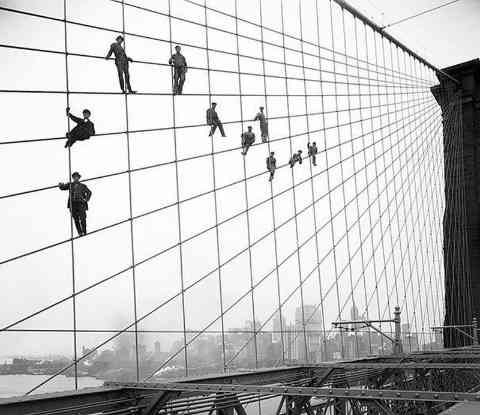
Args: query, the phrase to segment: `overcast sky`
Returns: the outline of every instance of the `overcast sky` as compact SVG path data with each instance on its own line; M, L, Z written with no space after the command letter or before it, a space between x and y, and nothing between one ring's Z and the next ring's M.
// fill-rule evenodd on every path
M323 311L326 331L337 318L348 318L353 305L371 317L387 317L395 304L403 307L404 319L414 330L427 332L442 320L443 307L441 247L442 189L441 116L429 89L435 82L435 74L402 55L398 56L378 37L346 15L344 40L340 8L333 6L333 38L328 0L319 1L322 75L320 82L315 1L302 0L302 31L298 20L298 0L285 0L285 32L304 39L304 64L309 67L303 74L301 53L286 50L287 68L283 65L282 35L265 30L263 39L278 46L265 45L265 58L275 61L265 63L266 77L243 74L240 86L238 74L211 71L210 88L229 137L209 139L204 114L209 104L207 68L237 71L238 57L211 51L207 62L204 27L173 19L173 43L181 43L190 67L183 97L176 97L174 116L169 68L165 66L170 53L170 43L127 35L127 52L136 62L131 65L132 85L138 91L162 94L128 96L129 129L134 131L126 138L125 98L119 94L114 62L102 60L122 26L121 6L109 0L68 0L68 16L71 21L111 28L109 32L68 24L68 51L95 57L69 56L69 101L74 115L89 107L98 136L72 147L72 171L79 170L93 193L88 216L90 236L74 241L75 290L88 289L76 298L78 329L120 330L133 322L135 302L138 318L166 304L139 324L139 329L164 330L221 330L221 307L225 328L243 327L253 316L270 330L272 316L280 305L289 322L303 302ZM49 93L1 93L2 142L25 140L34 142L3 145L0 152L0 199L1 260L9 262L0 266L0 326L8 325L72 294L70 226L65 193L55 187L58 182L68 180L68 152L62 147L66 123L65 59L62 53L26 52L0 46L1 89L42 90ZM477 39L480 5L468 0L389 31L440 67L476 57L473 39ZM64 52L64 23L0 11L0 43ZM6 354L72 353L72 333L4 333L0 333L0 352ZM439 3L432 0L401 1L358 0L354 4L378 21L387 23ZM169 40L169 18L126 6L126 32ZM71 299L15 327L32 329L72 329L72 303ZM251 121L261 104L266 106L272 143L252 147L244 162L239 150L240 134L250 124L259 138L259 127ZM0 0L0 5L63 19L63 0ZM261 43L244 38L239 41L241 71L263 75ZM306 161L292 171L285 166L293 150L306 149L307 140L316 141L320 151L317 168ZM203 8L182 0L173 0L171 14L204 24ZM236 53L236 36L209 29L209 48ZM263 0L264 25L281 31L279 0ZM235 32L235 19L209 10L208 25ZM259 23L258 1L239 1L239 16ZM270 149L276 152L279 167L271 189L265 171L265 159ZM181 335L166 334L144 338L149 348L159 339L166 352ZM77 345L93 347L111 335L81 333ZM134 4L167 12L166 0L130 0ZM233 15L234 0L209 0L209 6ZM240 22L239 33L260 40L260 28ZM360 40L358 58L371 63L356 65L355 29ZM136 298L133 289L131 238L134 242L135 272ZM286 37L286 48L300 50L300 41ZM130 228L129 166L133 216L139 216ZM181 286L189 287L184 296L185 323L182 314ZM420 193L430 202L424 206L415 197ZM216 234L215 204L220 225ZM256 206L247 216L245 194L249 207ZM175 167L175 141L177 150L178 172ZM199 126L169 130L173 126ZM294 195L289 187L299 183ZM106 94L86 95L87 90ZM224 188L213 194L213 185ZM384 74L382 65L394 70ZM20 191L28 195L9 196ZM272 210L271 191L275 196Z
M480 2L476 0L461 0L458 2L433 12L391 27L387 31L402 41L409 47L438 67L442 68L473 59L478 58L479 50L480 26L477 21L480 15ZM446 0L405 0L401 1L389 0L349 0L349 3L363 12L381 26L385 26L391 23L449 2Z

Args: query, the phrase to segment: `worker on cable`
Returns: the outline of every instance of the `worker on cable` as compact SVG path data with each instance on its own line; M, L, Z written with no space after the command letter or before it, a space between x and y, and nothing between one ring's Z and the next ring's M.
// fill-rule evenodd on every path
M173 81L173 94L181 95L183 91L183 86L185 81L185 77L187 70L187 63L185 57L180 53L181 47L177 45L175 48L176 53L172 55L169 61L169 65L173 66L174 70Z
M83 118L77 117L70 113L70 109L68 106L66 109L66 113L69 118L77 124L71 131L66 133L67 141L65 144L65 148L71 147L76 141L81 141L89 139L91 136L95 135L95 130L93 122L90 121L91 111L85 108L82 112Z
M70 211L76 227L79 236L83 236L87 234L86 213L88 209L88 203L91 197L92 193L86 185L80 182L81 175L77 172L73 172L72 177L73 181L69 183L59 183L59 188L64 191L69 190L69 194L67 206Z
M110 48L105 58L108 60L113 53L115 56L115 62L117 69L119 80L120 86L123 93L125 93L125 82L129 93L136 93L136 91L133 91L131 87L130 81L129 66L129 62L134 62L131 58L127 56L123 47L122 48L122 44L124 40L123 36L120 35L116 37L116 42L111 44Z
M309 158L310 157L311 157L313 166L317 166L316 161L316 156L318 152L318 149L316 145L316 142L313 142L311 145L308 141L307 145Z
M289 162L290 168L293 168L297 161L300 164L302 164L302 150L298 150L298 152L293 154L290 159Z
M255 141L255 135L252 131L252 126L248 126L248 131L242 133L241 136L241 143L243 151L242 150L242 155L246 155L250 147Z
M218 127L222 136L222 137L226 137L222 124L215 109L218 103L212 102L211 107L207 110L206 114L207 124L211 127L209 135L210 137L213 136L217 128Z
M274 177L274 175L276 168L276 159L274 156L274 152L270 152L270 154L267 158L266 160L267 172L268 170L270 174L269 179L269 181L272 181Z
M260 122L260 126L262 142L266 143L268 139L268 123L265 116L264 112L264 108L262 105L260 108L259 106L259 111L256 115L254 119L254 121L258 121Z

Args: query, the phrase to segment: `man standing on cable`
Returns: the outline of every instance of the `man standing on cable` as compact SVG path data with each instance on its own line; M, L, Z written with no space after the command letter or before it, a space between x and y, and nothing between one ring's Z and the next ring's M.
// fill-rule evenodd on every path
M313 166L317 166L316 161L316 156L318 152L318 149L316 145L316 142L313 142L311 145L308 141L307 145L309 158L310 157L311 157Z
M246 155L250 147L255 141L255 135L252 131L252 126L248 126L248 131L242 133L241 136L241 144L243 149L242 154L242 155Z
M264 108L262 105L260 108L259 106L259 111L256 115L254 119L254 121L260 121L260 126L262 142L266 143L268 139L268 123L265 116L264 111L263 113Z
M120 86L123 93L125 93L125 82L129 93L136 93L136 91L133 91L130 84L129 63L134 61L131 58L127 56L123 47L122 48L122 44L124 40L123 36L120 35L116 37L116 42L111 44L109 51L104 59L109 59L112 54L116 55L115 56L115 62L117 69L119 80Z
M92 193L86 185L80 182L81 175L77 172L73 172L72 177L73 181L69 183L59 183L59 188L64 191L69 190L69 195L67 205L70 211L76 227L79 236L83 236L87 234L86 216L86 212L88 209L88 201L90 200Z
M274 156L274 152L271 152L269 156L266 160L267 169L270 173L269 181L272 181L274 177L274 175L276 168L276 159Z
M211 108L208 109L206 113L207 124L211 127L209 135L210 137L213 136L217 128L218 127L222 136L222 137L226 137L222 124L215 109L217 105L217 103L213 102L211 104Z
M177 45L175 48L176 53L172 55L169 61L169 65L174 66L173 87L173 94L181 95L183 91L183 87L185 80L185 76L188 69L186 60L184 56L180 53L181 47Z
M84 109L82 113L83 118L76 117L70 113L70 109L68 106L66 109L66 113L69 118L77 124L71 131L66 133L67 141L65 145L65 148L71 147L76 141L81 141L89 139L91 136L95 135L95 131L94 124L90 120L91 113L88 109Z
M293 168L296 163L302 164L302 150L298 150L298 152L293 154L290 159L289 162L290 168Z

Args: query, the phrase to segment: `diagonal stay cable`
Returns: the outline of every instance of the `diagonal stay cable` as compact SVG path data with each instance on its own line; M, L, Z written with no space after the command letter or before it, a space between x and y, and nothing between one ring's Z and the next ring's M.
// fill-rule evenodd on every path
M65 240L59 241L31 251L0 261L0 265L12 262L17 260L46 250L69 242L71 238ZM213 190L208 190L208 191L195 195L178 202L174 202L156 209L136 215L132 219L138 219L150 215L177 205L179 203L184 203L198 198L204 196L213 192ZM115 227L125 223L130 219L124 219L112 224L101 227L89 232L90 235ZM243 181L235 181L214 190L218 191L235 185ZM265 175L264 171L259 172L247 178L248 180ZM50 186L46 189L54 189L56 186ZM277 167L280 168L285 168L288 164ZM87 179L83 181L86 182L94 179ZM334 148L338 147L338 144L332 147ZM323 150L320 152L325 152L329 150ZM354 157L353 153L349 158ZM323 172L315 174L317 176ZM130 172L127 169L126 173ZM8 196L13 198L13 195ZM357 139L362 137L356 137ZM107 175L108 178L111 175ZM72 238L77 239L78 237Z
M55 306L60 304L72 297L71 296L67 296L53 304L44 308L2 328L0 331L4 331L27 320L32 317ZM76 296L87 291L128 271L131 267L127 267L77 292ZM154 254L136 263L137 266L141 265L161 255L178 246L178 244L175 244ZM183 241L185 243L215 228L209 227L188 238ZM326 197L332 192L336 190L340 186L338 185L328 190L328 192L320 196L314 203L316 203ZM242 211L219 223L220 226L246 212ZM249 208L253 209L271 200L271 198L268 198ZM287 188L273 196L278 197L291 190L291 188ZM296 184L298 186L307 182L311 179L309 177L303 181ZM277 229L281 228L286 223L293 218L291 218L278 226ZM373 162L373 161L364 166L364 169L368 168ZM357 173L356 171L353 175L346 179L347 180L351 179ZM315 175L316 176L322 174L322 172ZM304 210L311 206L309 204ZM396 145L402 141L399 140ZM230 261L229 259L224 265Z

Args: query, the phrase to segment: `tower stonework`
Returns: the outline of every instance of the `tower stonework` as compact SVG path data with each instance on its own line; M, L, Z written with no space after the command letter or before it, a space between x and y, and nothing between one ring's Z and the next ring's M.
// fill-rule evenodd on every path
M440 84L432 88L432 92L442 110L444 141L445 210L443 223L445 283L445 325L471 325L473 317L480 317L480 60L476 59L444 69L444 73L449 75L460 83L455 82L446 75L438 73ZM458 330L444 330L444 347L463 346L468 339L460 335Z

